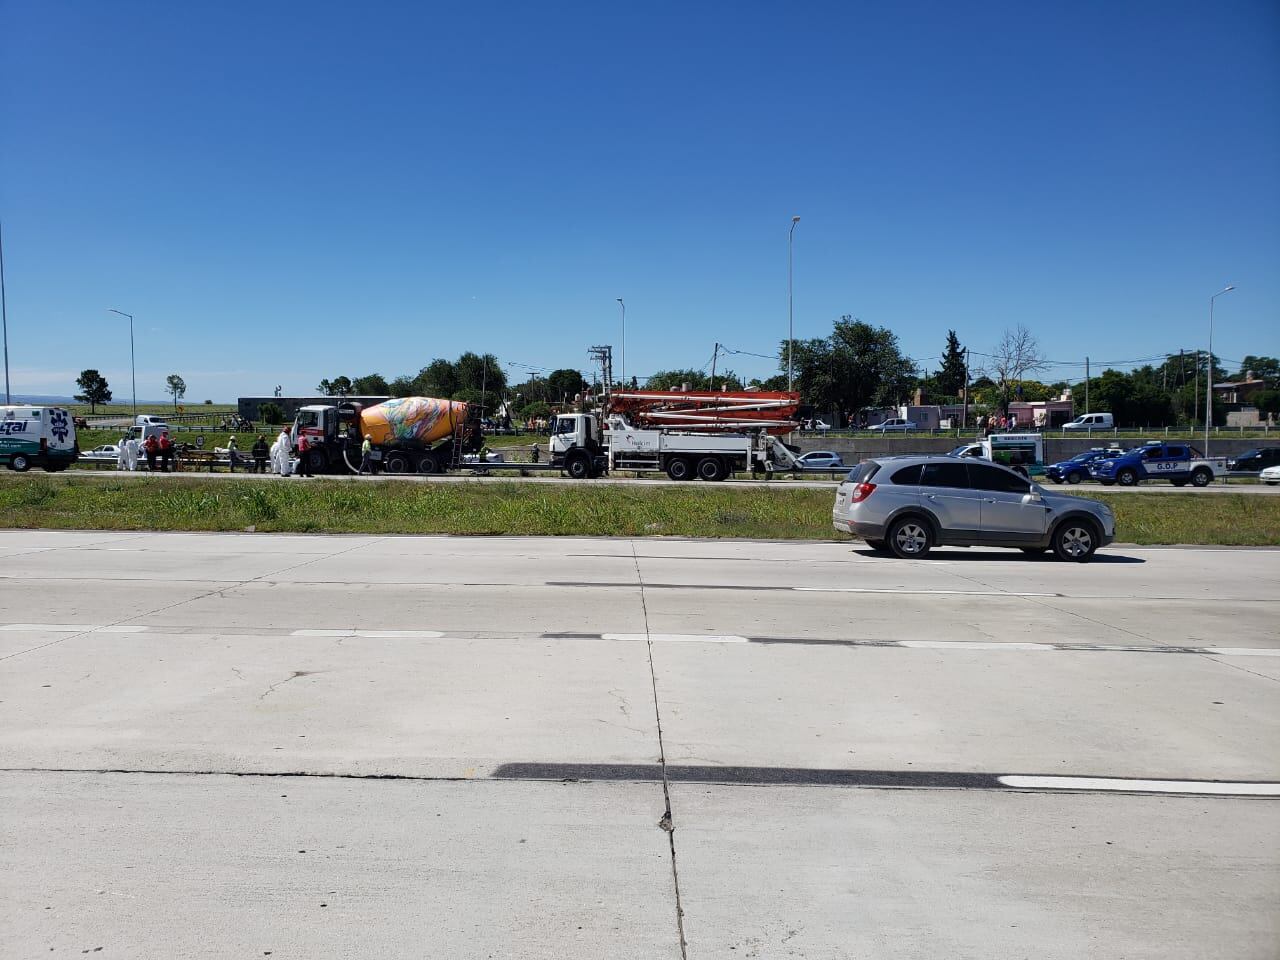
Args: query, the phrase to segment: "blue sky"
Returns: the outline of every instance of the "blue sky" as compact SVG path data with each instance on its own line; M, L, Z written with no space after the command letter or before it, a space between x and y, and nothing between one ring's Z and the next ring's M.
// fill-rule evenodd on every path
M185 376L191 402L267 391L308 392L322 376L413 373L431 359L473 349L533 367L585 366L591 344L620 342L617 296L627 300L627 374L707 364L714 342L769 355L787 332L787 228L795 213L795 335L822 336L842 313L894 329L912 357L937 356L951 327L976 351L988 350L1005 327L1025 322L1055 361L1123 360L1206 346L1209 295L1230 281L1239 289L1218 301L1214 349L1224 358L1280 353L1280 9L1274 2L651 4L189 3L0 0L0 192L14 392L69 393L78 370L97 366L124 400L129 372L127 325L108 306L136 314L139 396L161 397L166 373ZM727 363L748 376L775 373L770 361L737 355ZM1060 366L1048 378L1080 376L1077 366Z

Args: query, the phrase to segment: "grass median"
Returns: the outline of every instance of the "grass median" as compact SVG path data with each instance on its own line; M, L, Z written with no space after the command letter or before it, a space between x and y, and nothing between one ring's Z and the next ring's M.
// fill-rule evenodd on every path
M215 481L170 477L118 480L69 476L0 476L0 528L226 531L486 535L670 536L823 540L846 539L830 527L831 490L698 484L683 486L646 486L518 483L352 482L271 478ZM1161 494L1085 494L1109 502L1117 512L1119 541L1139 544L1280 545L1280 497L1205 493Z

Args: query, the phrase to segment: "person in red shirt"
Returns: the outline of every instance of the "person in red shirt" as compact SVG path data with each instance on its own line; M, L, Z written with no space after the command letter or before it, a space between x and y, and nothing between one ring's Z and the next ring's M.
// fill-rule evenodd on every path
M156 470L156 458L159 451L159 445L156 437L153 435L146 438L143 445L147 461L148 469L151 473Z
M298 462L297 475L301 477L307 477L312 476L309 457L310 443L308 437L304 434L300 434L297 445L298 455Z
M158 447L161 460L161 468L163 472L171 472L173 463L173 444L168 432L164 431L158 442Z

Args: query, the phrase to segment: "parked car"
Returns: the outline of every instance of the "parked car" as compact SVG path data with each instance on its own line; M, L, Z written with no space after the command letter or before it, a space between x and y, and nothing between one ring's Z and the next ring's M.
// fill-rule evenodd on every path
M1272 466L1261 471L1260 478L1262 482L1268 485L1275 485L1280 484L1280 466Z
M873 548L905 559L924 557L935 545L1012 547L1036 555L1051 549L1063 561L1085 562L1101 547L1114 541L1115 517L1109 506L1096 501L1050 492L1006 467L978 460L935 455L898 457L866 460L853 469L837 489L832 518L835 529L861 537Z
M1066 431L1082 431L1109 430L1114 429L1115 425L1113 413L1098 413L1084 414L1067 423L1063 424L1062 429Z
M1100 459L1089 464L1090 476L1104 485L1134 486L1148 479L1168 479L1174 486L1183 487L1189 482L1197 487L1205 487L1221 472L1214 463L1203 458L1196 449L1184 443L1165 443L1158 441L1152 441L1116 456Z
M899 432L914 431L918 429L918 425L914 422L901 418L890 418L879 424L870 426L868 430L872 432Z
M1051 464L1046 467L1046 476L1055 483L1064 483L1076 484L1090 478L1089 465L1100 460L1121 455L1122 450L1096 448L1079 454L1067 460Z
M1273 466L1280 466L1280 447L1251 449L1227 461L1228 470L1235 472L1258 472Z
M797 464L805 468L818 469L843 468L844 464L840 454L830 451L812 451L797 458Z
M119 446L115 444L105 444L94 448L87 453L81 455L81 459L102 460L117 460L119 456Z

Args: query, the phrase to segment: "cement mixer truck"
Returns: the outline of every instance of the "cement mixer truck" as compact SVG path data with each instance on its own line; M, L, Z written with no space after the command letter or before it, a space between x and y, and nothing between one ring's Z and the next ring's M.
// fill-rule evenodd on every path
M483 442L478 423L468 419L468 405L463 402L421 397L395 398L366 408L355 402L343 402L336 405L313 405L300 408L290 433L295 447L302 436L307 436L309 464L313 473L344 473L358 471L363 439L370 436L375 462L387 473L440 473L456 465L462 455L479 449Z

